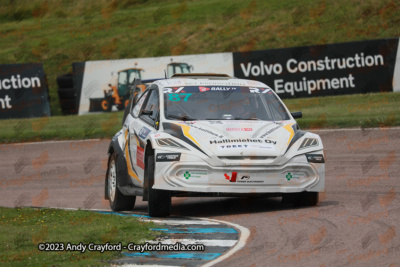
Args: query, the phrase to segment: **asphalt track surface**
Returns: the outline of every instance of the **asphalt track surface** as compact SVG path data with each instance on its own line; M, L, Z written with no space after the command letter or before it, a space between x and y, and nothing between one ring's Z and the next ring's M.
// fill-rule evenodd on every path
M313 131L321 135L325 147L326 167L326 192L322 194L319 206L310 208L300 208L281 203L279 198L260 199L256 198L173 198L173 215L211 218L235 223L250 229L251 234L245 247L216 266L396 266L400 266L400 184L399 180L400 166L400 128L389 129L362 129ZM30 143L18 145L0 145L0 205L10 207L21 206L62 207L92 209L109 209L108 202L104 201L104 178L109 140L91 140L87 141L73 141ZM135 212L143 214L147 213L147 203L138 198L136 204Z

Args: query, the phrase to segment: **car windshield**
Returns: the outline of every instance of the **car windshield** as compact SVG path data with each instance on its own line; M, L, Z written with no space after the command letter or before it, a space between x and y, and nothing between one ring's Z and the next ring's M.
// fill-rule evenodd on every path
M187 86L181 87L164 88L164 106L165 118L173 120L257 120L274 121L289 120L290 118L285 108L276 95L268 88L260 88L237 86Z

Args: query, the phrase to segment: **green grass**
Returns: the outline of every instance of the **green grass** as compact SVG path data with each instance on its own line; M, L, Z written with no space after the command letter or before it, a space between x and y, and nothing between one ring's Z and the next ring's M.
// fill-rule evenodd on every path
M0 5L0 64L35 62L43 62L45 71L48 75L53 115L61 115L57 93L56 76L71 70L71 63L79 61L164 56L174 55L256 50L342 42L395 37L400 36L400 3L392 0L357 0L317 1L307 0L300 3L294 0L246 1L235 0L227 1L220 0L200 1L171 1L129 0L114 1L100 0L71 1L67 0L9 0L7 5Z
M297 120L301 128L308 129L328 128L367 127L396 126L400 125L399 109L400 97L400 93L374 93L374 94L335 96L294 99L289 99L283 100L291 112L299 111L303 111L303 118ZM57 116L46 118L30 119L8 120L0 120L0 143L26 142L31 141L73 139L104 138L110 138L118 131L122 128L122 120L123 112L115 112L78 116Z
M126 217L101 214L93 212L80 210L72 211L53 209L11 208L4 208L0 207L0 265L3 266L79 266L102 266L107 265L106 261L117 258L121 256L121 252L106 252L102 253L87 251L84 253L68 251L44 252L38 250L38 244L46 242L58 242L76 244L82 243L87 244L91 243L104 244L108 242L112 244L116 244L120 242L125 246L129 243L144 243L145 241L154 239L157 233L150 230L150 227L154 227L154 223L143 223L133 217Z
M320 97L299 99L287 99L283 100L291 112L299 111L303 111L303 118L297 120L301 128L309 129L328 128L336 128L359 127L363 128L372 127L388 127L400 125L399 109L400 97L400 93L375 93L371 94L361 94L341 96Z
M83 139L98 138L110 138L122 128L122 122L123 112L115 112L111 113L92 114L81 116L74 115L68 116L57 116L29 119L20 119L0 120L0 143L27 142L47 140Z

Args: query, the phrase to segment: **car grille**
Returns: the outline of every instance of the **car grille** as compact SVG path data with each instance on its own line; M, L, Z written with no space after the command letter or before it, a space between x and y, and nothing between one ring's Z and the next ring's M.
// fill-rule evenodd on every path
M278 157L272 156L220 156L219 159L224 160L256 160L261 161L263 160L268 161L272 161L276 159Z

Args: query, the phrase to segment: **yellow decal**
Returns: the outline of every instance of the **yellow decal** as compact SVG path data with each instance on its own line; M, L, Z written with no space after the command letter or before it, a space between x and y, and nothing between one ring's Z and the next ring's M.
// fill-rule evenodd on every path
M133 177L140 182L141 182L137 175L134 172L132 168L128 151L128 142L127 138L128 134L128 130L126 130L125 135L125 140L126 138L125 145L125 154L128 171L128 174Z
M290 133L290 135L287 145L289 145L289 144L292 139L294 135L294 131L292 127L292 125L296 124L294 123L290 123L292 124L288 124L283 127L286 130Z
M138 139L135 134L135 139L138 147L139 145L140 147L140 144Z
M200 147L200 146L196 140L189 134L190 126L185 125L181 124L176 124L179 125L182 127L182 128L184 135L190 139L196 144Z

